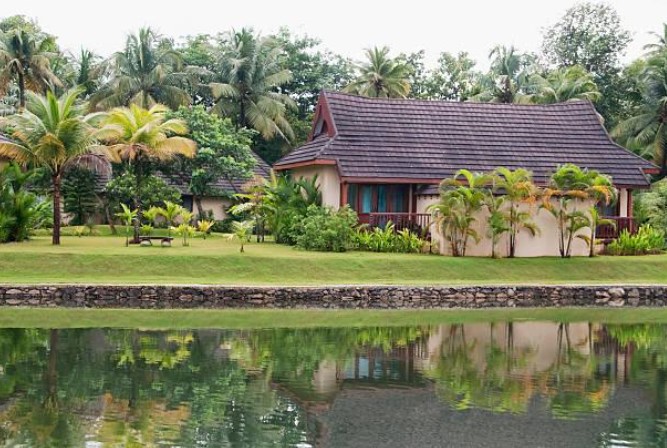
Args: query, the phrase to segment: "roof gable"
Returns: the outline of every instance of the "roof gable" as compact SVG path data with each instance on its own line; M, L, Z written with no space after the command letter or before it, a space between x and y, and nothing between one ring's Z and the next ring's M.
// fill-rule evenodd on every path
M311 140L276 163L277 169L324 160L335 161L342 177L371 179L412 179L430 182L452 176L458 169L465 168L474 171L489 171L501 166L513 169L521 167L533 171L536 181L544 184L559 164L572 163L611 175L618 186L648 186L644 171L655 169L653 165L612 142L590 102L578 101L549 105L530 105L452 102L397 99L373 99L338 93L324 92L320 97L314 124L314 131L324 116L328 118L327 124L334 124L328 132L314 132Z

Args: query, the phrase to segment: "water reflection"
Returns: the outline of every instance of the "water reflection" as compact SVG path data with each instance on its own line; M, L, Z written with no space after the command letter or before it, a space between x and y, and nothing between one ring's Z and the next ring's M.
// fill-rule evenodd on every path
M216 447L309 446L473 446L477 447L550 446L627 446L658 447L667 445L667 327L658 325L603 325L591 323L510 322L413 327L283 329L242 331L206 330L156 332L100 329L76 330L0 329L0 443L5 446L63 447L206 446Z

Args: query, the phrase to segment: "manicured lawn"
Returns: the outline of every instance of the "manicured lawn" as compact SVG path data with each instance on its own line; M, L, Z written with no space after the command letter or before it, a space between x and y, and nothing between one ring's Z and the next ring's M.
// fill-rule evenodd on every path
M182 247L178 238L172 248L124 246L124 237L64 237L60 247L51 246L48 236L41 236L25 243L0 245L0 283L22 284L67 283L146 284L300 285L380 284L385 285L542 284L667 284L667 255L636 257L609 257L561 259L557 258L498 260L478 258L456 258L428 255L381 254L362 252L351 252L340 254L307 252L271 243L246 245L246 253L240 255L238 243L218 235L207 240L193 239L190 247Z
M602 309L580 308L548 309L433 310L387 310L381 311L359 310L117 310L0 308L0 328L103 328L174 329L223 328L228 329L285 328L395 326L432 325L475 322L534 321L583 322L626 324L638 323L643 324L667 323L667 309Z

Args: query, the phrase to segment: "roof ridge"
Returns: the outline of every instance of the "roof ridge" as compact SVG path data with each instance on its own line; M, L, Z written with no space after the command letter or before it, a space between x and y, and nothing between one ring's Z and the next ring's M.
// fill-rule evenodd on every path
M361 95L338 91L327 90L323 90L324 95L328 97L345 97L369 103L396 103L435 104L461 105L466 107L473 106L478 106L482 108L489 107L498 107L522 109L537 109L542 108L546 109L574 105L593 104L588 100L582 99L546 104L510 103L501 103L469 101L460 101L440 99L400 98L368 97Z

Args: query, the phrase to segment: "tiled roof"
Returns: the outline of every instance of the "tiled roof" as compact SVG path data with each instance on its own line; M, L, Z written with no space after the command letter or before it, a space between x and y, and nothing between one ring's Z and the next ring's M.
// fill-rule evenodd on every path
M531 170L537 183L544 183L557 166L569 162L611 175L618 186L647 186L648 182L642 170L655 170L655 166L612 142L589 101L575 101L551 105L524 105L389 99L374 99L338 93L323 92L320 101L325 103L332 117L335 134L331 137L324 133L281 159L275 166L279 169L293 164L329 160L336 161L341 176L353 178L405 178L431 182L451 176L458 170L464 168L474 171L489 171L501 166L513 169L521 167Z
M231 179L220 177L212 186L219 191L231 194L240 193L243 187L250 179L245 179L237 178ZM268 178L271 168L263 159L253 152L256 162L253 172L253 176L259 176L264 178ZM175 187L183 194L192 194L189 190L189 181L181 180L161 175L162 178L170 185Z

